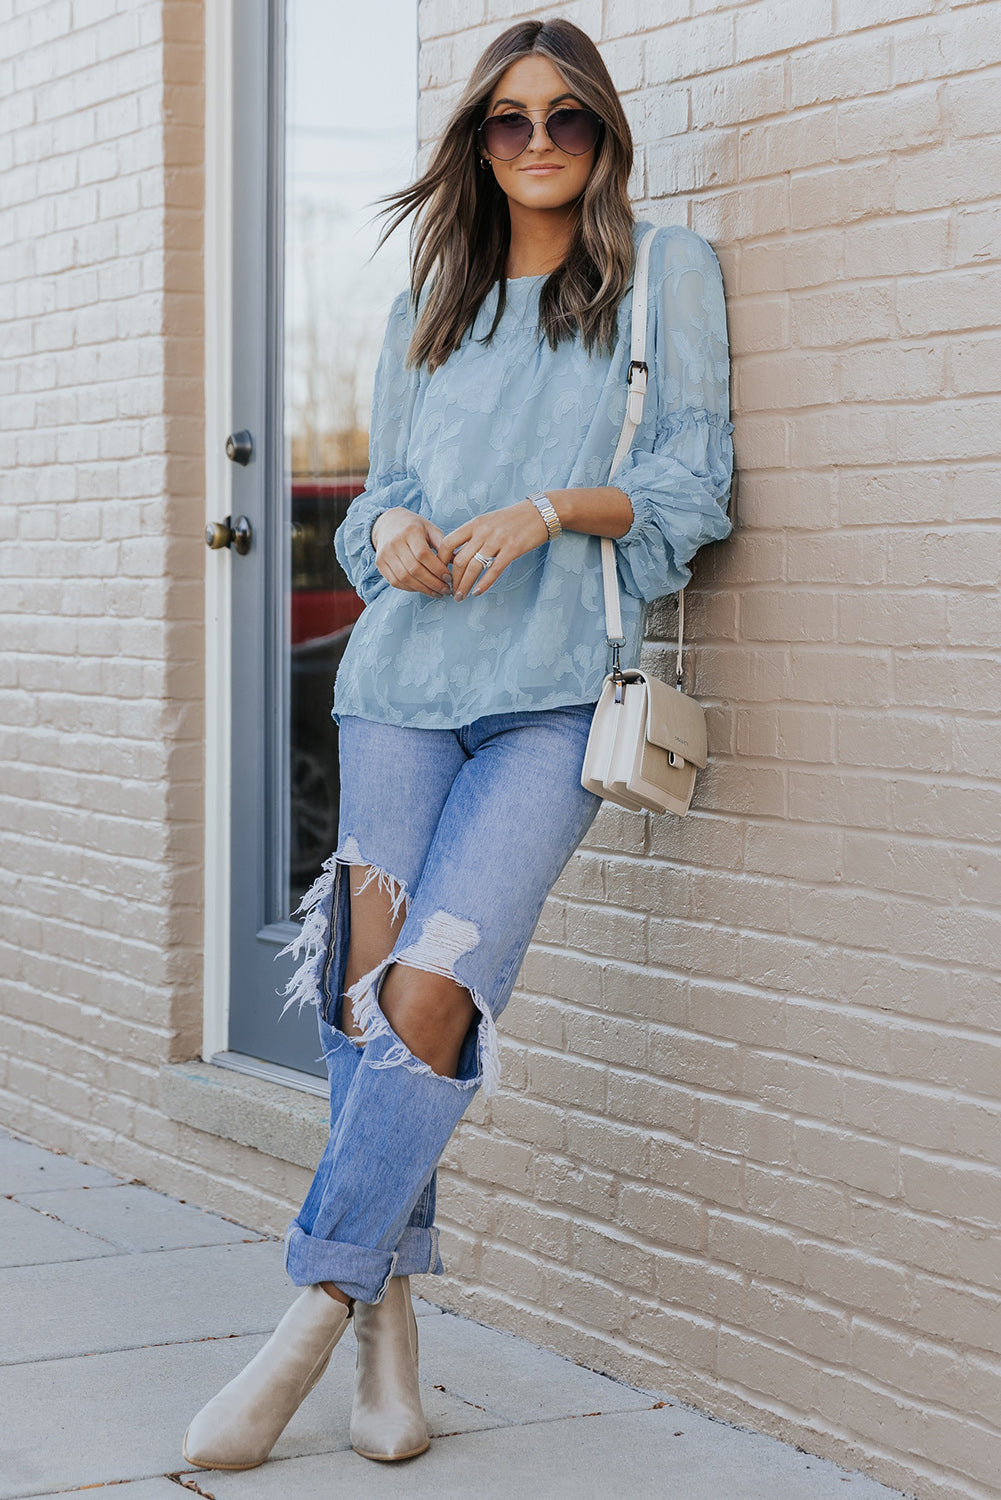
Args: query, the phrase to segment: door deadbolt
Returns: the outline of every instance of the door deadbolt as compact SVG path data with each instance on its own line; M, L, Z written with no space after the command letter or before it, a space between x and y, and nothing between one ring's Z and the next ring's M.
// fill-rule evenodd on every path
M205 528L205 544L212 550L232 547L240 556L246 555L250 549L253 535L251 523L246 516L239 516L234 523L229 516L224 521L211 523Z
M226 456L233 462L245 466L250 463L253 453L253 438L251 433L245 429L240 431L230 434L226 441L225 448Z

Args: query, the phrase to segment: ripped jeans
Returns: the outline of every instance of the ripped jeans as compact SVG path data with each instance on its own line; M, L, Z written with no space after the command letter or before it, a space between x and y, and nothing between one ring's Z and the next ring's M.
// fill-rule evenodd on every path
M414 729L344 715L340 722L341 803L339 845L299 907L306 920L290 950L302 960L288 985L286 1004L316 1004L330 1083L330 1136L305 1201L285 1237L285 1266L293 1282L301 1286L328 1280L362 1302L381 1302L392 1275L443 1272L434 1220L437 1163L479 1084L489 1095L498 1087L500 1069L495 1021L508 999L548 894L596 815L601 800L580 786L580 771L594 704L484 717L458 730ZM441 1076L411 1053L379 1008L382 977L394 962L450 977L469 990L478 1014L464 1041L455 1078ZM365 866L406 917L392 952L348 992L364 1038L355 1041L338 1028L351 919L346 865Z

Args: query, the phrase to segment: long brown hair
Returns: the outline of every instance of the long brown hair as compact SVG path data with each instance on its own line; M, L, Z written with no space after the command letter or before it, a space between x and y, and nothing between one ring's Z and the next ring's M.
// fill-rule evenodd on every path
M408 187L383 199L387 221L379 245L411 214L411 294L416 306L426 283L430 283L408 351L408 364L436 369L459 344L495 281L499 283L497 313L486 340L491 337L504 310L506 295L505 267L510 241L510 222L506 198L491 172L480 170L475 134L499 79L514 62L535 52L551 60L581 104L601 117L603 128L585 190L577 204L575 231L566 259L545 281L540 296L540 325L552 348L579 332L586 350L614 348L618 305L627 287L634 260L633 215L627 192L633 154L631 133L614 85L593 41L579 28L565 19L521 21L498 36L484 51L434 151L427 171Z

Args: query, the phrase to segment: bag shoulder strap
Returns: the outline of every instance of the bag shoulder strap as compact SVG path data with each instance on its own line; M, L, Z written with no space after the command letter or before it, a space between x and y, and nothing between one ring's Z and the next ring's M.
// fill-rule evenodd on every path
M645 232L638 247L635 266L631 315L630 360L627 375L627 398L624 419L610 468L609 484L628 451L642 417L649 373L646 359L647 313L650 254L656 227ZM626 643L623 633L614 539L601 538L601 555L607 643L616 653ZM678 593L678 638L676 664L677 684L681 686L684 615L684 589Z

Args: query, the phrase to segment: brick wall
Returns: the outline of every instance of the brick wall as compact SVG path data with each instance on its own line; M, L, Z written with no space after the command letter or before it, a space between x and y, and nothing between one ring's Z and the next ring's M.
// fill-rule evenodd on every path
M202 1037L204 588L203 213L205 6L199 0L41 0L6 8L0 24L0 380L0 641L0 1121L37 1139L273 1231L284 1228L290 1203L301 1201L309 1172L169 1118L161 1110L160 1065L199 1055Z
M6 7L0 24L2 401L0 780L1 977L0 1084L4 1121L60 1146L92 1154L114 1145L123 1170L142 1171L153 1142L165 1144L154 1095L158 1063L199 1047L201 966L202 558L198 543L202 506L202 21L200 4L52 0Z
M700 560L690 608L697 692L711 704L713 761L691 820L642 820L607 808L555 894L504 1021L506 1094L461 1129L441 1188L450 1304L869 1471L922 1497L995 1496L1001 1468L1001 1040L999 1036L1001 615L997 591L1001 542L1001 146L1001 4L906 0L657 0L546 6L599 36L640 145L634 188L642 211L657 222L686 222L714 244L728 285L741 525L734 539ZM425 135L433 133L480 48L512 18L537 13L505 0L421 0Z

